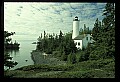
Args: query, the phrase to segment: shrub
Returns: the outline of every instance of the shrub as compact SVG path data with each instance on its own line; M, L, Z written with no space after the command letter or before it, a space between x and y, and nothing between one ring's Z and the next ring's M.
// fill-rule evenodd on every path
M104 66L108 65L113 62L115 61L112 59L100 59L98 60L90 60L77 63L75 65L76 68L73 69L77 69L80 68L83 69L97 69L104 68ZM113 67L113 66L112 65L112 67Z
M30 66L26 66L16 69L17 70L30 71L30 70L39 71L63 71L70 70L74 67L71 65L28 65Z

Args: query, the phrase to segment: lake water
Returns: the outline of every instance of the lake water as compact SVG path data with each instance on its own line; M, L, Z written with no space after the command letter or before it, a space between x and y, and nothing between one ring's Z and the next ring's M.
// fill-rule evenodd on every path
M36 40L20 40L16 42L20 43L20 49L16 51L15 50L11 51L9 51L11 57L13 57L12 61L13 60L16 61L17 62L19 63L14 67L10 69L12 70L23 66L32 65L34 64L33 60L31 58L31 54L32 50L35 50L36 48L36 44L32 44L32 42L36 42L38 40L34 41ZM24 60L29 60L27 61ZM5 67L5 69L6 69L6 68Z

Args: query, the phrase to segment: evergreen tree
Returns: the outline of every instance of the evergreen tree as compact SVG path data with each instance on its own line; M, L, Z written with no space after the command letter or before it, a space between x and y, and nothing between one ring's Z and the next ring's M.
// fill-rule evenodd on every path
M59 58L65 61L67 61L67 56L71 53L76 53L77 51L76 44L75 46L74 42L71 37L72 37L72 33L68 33L63 36L63 34L61 30L60 31L59 38L57 34L55 37L55 34L51 35L50 33L48 38L43 38L42 40L40 36L38 39L37 49L42 51L46 53L51 53L51 55L53 51L60 52L56 54L59 54L58 57L59 55ZM45 34L46 34L44 30L44 37L46 37Z
M46 32L44 30L44 40L46 37Z
M42 32L41 34L41 40L42 38Z
M72 64L76 63L76 55L72 53L70 53L67 58L68 63Z
M89 34L89 27L87 27L87 34Z
M105 7L104 13L102 14L106 17L103 19L104 28L104 31L107 31L109 27L110 28L115 28L115 3L107 3Z
M14 61L10 61L12 60L12 56L11 58L10 55L6 50L5 45L6 47L6 43L7 45L12 39L8 37L15 34L15 32L13 32L9 33L8 31L4 31L4 66L9 67L9 69L13 67L18 64L18 63Z
M86 34L87 33L86 26L84 23L84 34Z
M90 31L89 27L87 27L87 34L91 34L91 29Z
M107 3L105 7L104 13L103 14L105 17L102 21L101 29L98 29L100 23L96 20L96 23L94 29L97 28L95 32L94 30L93 37L95 41L94 46L95 47L94 49L90 54L90 59L94 59L105 58L111 57L114 58L115 54L115 7L114 3Z
M82 28L80 28L80 32L78 33L81 34L79 35L84 34L84 32Z
M59 45L59 39L57 33L54 40L54 44L52 45L54 45L54 49L58 47Z
M114 57L115 55L115 3L107 3L105 7L104 13L102 14L106 17L103 19L103 31L105 34L106 36L107 34L106 38L102 39L104 40L104 42L108 43L106 44L108 48L107 47L108 52L107 55L110 56Z
M94 27L92 31L93 40L95 40L95 41L99 39L100 31L102 27L101 28L101 24L99 20L98 21L98 17L95 22Z
M61 43L63 38L63 34L61 30L60 29L59 40L60 44Z
M65 55L64 52L63 52L60 59L64 61L67 61L67 56L69 55Z
M80 34L91 34L91 32L88 26L87 28L85 23L84 25L84 31L81 27L80 32Z

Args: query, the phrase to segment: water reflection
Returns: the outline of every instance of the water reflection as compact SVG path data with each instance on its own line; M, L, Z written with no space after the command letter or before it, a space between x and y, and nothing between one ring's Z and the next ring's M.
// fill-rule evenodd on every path
M14 50L8 49L5 51L8 52L12 57L13 53L15 57L17 55L19 54L19 49Z
M16 50L12 50L8 49L6 50L10 55L12 58L12 60L18 62L18 64L14 67L9 70L14 70L14 69L22 67L22 66L33 65L34 63L31 57L31 53L33 49L34 51L36 49L36 45L31 43L35 41L33 40L28 41L30 40L22 40L18 42L20 43L20 49Z

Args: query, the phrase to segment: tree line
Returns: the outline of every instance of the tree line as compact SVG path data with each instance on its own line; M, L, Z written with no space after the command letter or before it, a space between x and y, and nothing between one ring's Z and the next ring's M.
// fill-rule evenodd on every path
M72 37L72 33L68 32L70 33L67 33L64 35L60 29L60 32L58 36L57 34L55 35L49 34L49 36L46 36L46 32L44 30L44 35L42 39L42 33L40 37L39 35L37 46L37 50L43 51L44 52L48 54L54 54L54 56L60 58L62 60L67 61L67 57L70 53L71 55L77 52L77 49L74 43L74 42L71 37Z

